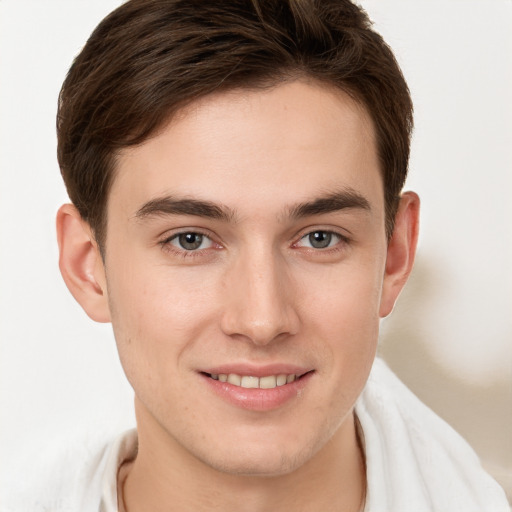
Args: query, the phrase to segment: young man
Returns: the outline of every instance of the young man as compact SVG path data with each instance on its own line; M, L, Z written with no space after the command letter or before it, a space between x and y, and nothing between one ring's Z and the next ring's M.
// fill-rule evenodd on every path
M61 93L58 119L59 161L72 203L59 209L57 221L62 275L70 291L93 320L112 323L121 361L135 392L137 431L126 433L85 458L79 456L41 481L47 498L36 497L37 506L50 510L124 511L213 510L253 511L272 510L337 511L508 510L502 491L481 469L472 451L452 430L417 401L380 361L374 362L380 318L389 314L412 268L417 237L419 201L415 193L401 193L407 170L413 111L407 87L389 48L371 28L365 13L347 0L194 2L170 0L129 1L102 22L72 66Z

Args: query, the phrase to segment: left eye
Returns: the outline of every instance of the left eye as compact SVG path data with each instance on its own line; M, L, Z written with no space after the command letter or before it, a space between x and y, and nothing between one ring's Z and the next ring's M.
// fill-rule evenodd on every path
M206 249L212 246L212 241L206 236L200 233L193 232L179 233L169 240L170 244L180 249L188 251L193 251L202 249Z
M330 231L318 230L319 231L314 231L302 237L300 241L300 245L304 247L308 247L316 249L323 249L331 247L335 245L341 241L342 237L335 233Z

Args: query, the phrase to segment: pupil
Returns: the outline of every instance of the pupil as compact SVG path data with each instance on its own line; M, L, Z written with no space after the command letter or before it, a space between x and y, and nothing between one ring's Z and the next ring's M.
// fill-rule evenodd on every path
M317 248L325 248L329 246L331 242L332 238L332 234L324 231L320 231L309 234L309 240L312 247Z
M198 248L201 244L203 239L203 235L195 233L187 233L179 235L179 242L182 247L187 250L193 250Z

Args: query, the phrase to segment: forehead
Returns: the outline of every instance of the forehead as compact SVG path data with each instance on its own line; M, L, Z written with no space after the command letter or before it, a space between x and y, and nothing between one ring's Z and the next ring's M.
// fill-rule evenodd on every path
M202 98L183 109L157 134L140 146L124 149L118 158L110 202L122 202L127 214L136 211L143 203L166 194L220 201L234 208L254 206L273 208L276 201L291 204L334 189L349 188L364 193L372 203L381 203L383 196L373 125L365 109L344 92L314 82L294 81L263 90L234 90Z

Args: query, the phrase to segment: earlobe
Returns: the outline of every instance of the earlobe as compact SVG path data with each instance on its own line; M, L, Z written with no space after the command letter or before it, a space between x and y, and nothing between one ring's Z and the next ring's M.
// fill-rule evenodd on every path
M418 237L419 225L419 211L420 201L418 195L413 192L405 192L401 197L398 211L396 215L394 231L388 245L387 256L379 314L384 317L390 314L398 297L412 270Z
M99 248L95 240L90 227L81 217L75 206L71 204L65 204L57 212L57 233L59 249L59 267L64 280L72 295L82 307L89 317L98 322L110 322L110 316L104 267Z

